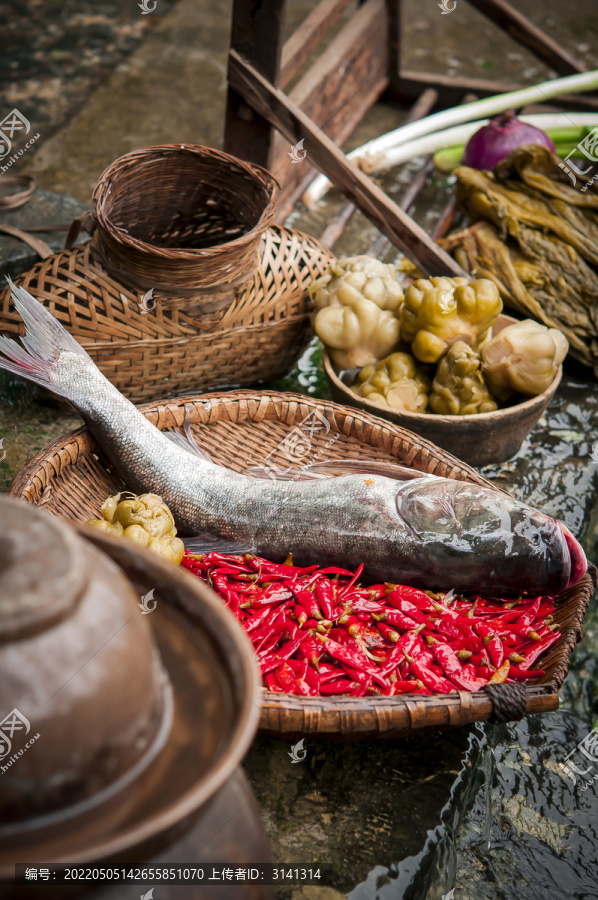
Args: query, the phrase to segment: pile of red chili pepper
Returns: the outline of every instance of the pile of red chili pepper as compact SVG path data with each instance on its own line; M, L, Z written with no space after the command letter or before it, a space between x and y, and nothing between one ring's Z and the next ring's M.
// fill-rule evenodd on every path
M198 557L186 552L181 564L201 578L223 599L251 638L266 686L272 691L308 696L343 695L347 696L448 693L454 690L478 691L487 684L527 680L545 673L532 668L537 659L561 637L551 618L555 610L552 596L503 600L435 593L395 584L379 584L363 588L359 583L363 565L354 574L342 568L295 567L291 560L279 565L261 557L210 553Z

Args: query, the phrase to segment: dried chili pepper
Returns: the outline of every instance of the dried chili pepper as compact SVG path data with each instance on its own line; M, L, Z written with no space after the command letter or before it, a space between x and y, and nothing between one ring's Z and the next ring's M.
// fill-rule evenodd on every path
M253 645L268 690L306 696L345 694L351 696L447 693L454 689L476 691L484 684L527 680L543 676L543 670L532 670L531 665L561 637L552 617L555 610L553 596L521 597L515 601L419 590L404 585L386 584L361 587L358 583L363 567L353 573L341 568L294 567L291 556L283 565L250 554L245 556L212 553L201 556L186 553L181 564L216 590L244 628Z

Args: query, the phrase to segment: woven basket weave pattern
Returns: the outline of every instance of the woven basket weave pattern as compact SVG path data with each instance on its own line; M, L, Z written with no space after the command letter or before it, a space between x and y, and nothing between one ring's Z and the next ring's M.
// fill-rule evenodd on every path
M216 150L198 145L164 145L135 151L117 159L103 173L93 193L94 214L97 222L96 239L111 272L126 273L126 280L142 288L180 285L184 290L210 291L246 281L256 267L260 236L275 216L278 185L272 175L263 169Z
M223 309L201 315L190 313L190 299L173 300L154 292L155 308L147 314L140 305L139 296L103 272L91 256L90 243L46 258L17 281L44 305L78 340L113 384L136 403L160 396L233 384L240 385L279 377L292 366L310 339L308 285L325 271L331 257L315 240L301 234L273 226L263 234L260 255L261 261L252 278ZM8 288L0 294L0 317L4 333L13 336L25 334L22 320L13 307Z
M265 461L287 469L289 461L279 446L284 437L315 409L328 419L331 429L325 434L314 433L311 450L323 458L370 459L399 462L425 472L485 485L490 484L479 473L412 433L357 410L294 395L237 391L148 404L141 408L150 421L160 429L181 428L187 416L200 443L215 461L240 472ZM307 698L264 692L261 726L264 731L289 735L313 734L347 740L375 737L394 738L419 731L456 726L489 718L493 706L487 694L462 692L446 695L382 698ZM16 477L11 493L76 523L97 516L104 498L124 488L122 480L109 468L90 432L83 428L41 451ZM545 711L558 708L557 692L566 675L573 650L580 637L583 617L595 588L588 574L582 582L559 595L555 619L564 635L541 662L546 674L538 682L526 685L528 713ZM325 449L334 436L332 448Z

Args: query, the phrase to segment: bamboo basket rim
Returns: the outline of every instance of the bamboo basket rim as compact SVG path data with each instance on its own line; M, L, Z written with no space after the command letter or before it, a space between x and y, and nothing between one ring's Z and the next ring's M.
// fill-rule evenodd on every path
M268 170L256 164L236 158L229 154L203 145L187 144L165 144L148 147L125 154L112 162L103 172L92 193L93 217L98 226L125 249L134 249L171 261L196 261L203 258L210 259L252 243L275 220L280 184ZM264 192L264 208L255 225L234 239L205 248L170 248L152 244L135 237L110 219L106 211L116 174L121 175L133 166L156 161L169 155L179 156L182 152L202 159L218 161L224 165L236 167L261 184Z
M410 431L357 409L299 394L239 390L185 396L142 404L139 408L159 429L180 428L187 417L198 428L224 428L228 431L236 426L275 422L290 428L315 409L329 420L331 430L349 439L364 458L368 445L419 470L442 476L455 478L502 490L471 467ZM393 697L337 698L307 698L269 692L263 689L260 728L263 732L288 738L308 735L337 740L357 740L369 738L395 738L422 731L438 730L485 720L492 716L493 704L488 694L459 691L446 695L401 695ZM596 569L591 565L583 580L557 597L557 623L561 612L562 639L543 658L543 668L553 670L545 682L525 684L526 714L558 709L558 691L566 676L574 647L581 638L583 618L594 592ZM42 506L50 503L63 472L91 455L101 460L101 451L91 433L84 427L58 439L38 453L14 478L11 495ZM231 459L224 447L223 458Z

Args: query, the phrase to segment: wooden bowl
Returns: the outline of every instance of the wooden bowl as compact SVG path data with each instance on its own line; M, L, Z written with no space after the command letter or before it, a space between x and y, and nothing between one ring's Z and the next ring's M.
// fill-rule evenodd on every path
M214 461L241 473L258 464L297 469L314 459L342 458L399 462L424 472L490 487L496 487L474 469L420 437L396 425L356 409L305 396L272 392L238 391L177 398L143 405L140 409L158 429L181 429L187 417L198 442ZM395 738L425 730L443 729L487 719L493 715L493 702L488 693L453 692L449 695L403 695L391 697L299 697L262 690L260 729L265 732L290 737L308 735L337 740ZM79 522L96 516L105 497L127 487L102 454L93 436L84 428L65 436L41 451L14 479L10 493L60 516ZM558 690L565 679L573 649L580 638L583 618L594 590L593 573L558 596L555 617L563 636L541 661L545 675L524 685L525 712L529 713L558 709ZM298 430L303 435L301 455L295 439L291 455L287 438L296 438Z
M357 369L342 374L336 370L326 350L323 355L325 373L333 398L337 401L381 417L418 434L473 466L480 467L488 464L504 462L514 456L523 441L536 424L554 396L562 376L562 366L558 370L551 386L539 395L509 407L492 412L462 416L425 413L397 412L381 406L356 395L350 388L357 376ZM493 327L494 334L518 320L501 314Z

